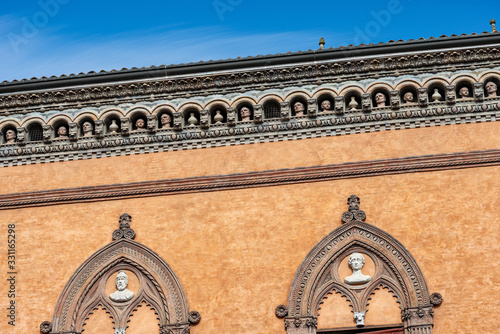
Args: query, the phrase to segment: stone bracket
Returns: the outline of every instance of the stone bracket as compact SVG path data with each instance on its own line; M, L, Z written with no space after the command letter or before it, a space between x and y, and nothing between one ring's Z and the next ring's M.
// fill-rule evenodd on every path
M428 92L427 87L421 87L419 88L418 89L418 102L420 106L427 106L429 101L428 96Z
M362 110L365 112L371 112L372 108L371 95L370 93L363 93L362 96Z
M280 103L280 106L281 120L285 121L290 119L290 106L289 102L285 101L284 101Z
M307 99L307 113L308 117L312 118L316 117L317 113L317 99L313 98L309 99Z
M261 104L254 104L253 107L254 123L259 124L263 122L263 109Z
M446 88L446 100L448 104L454 104L456 101L456 96L455 85L447 85Z
M345 110L345 100L343 95L341 96L335 96L334 99L334 103L335 113L338 115L344 114Z

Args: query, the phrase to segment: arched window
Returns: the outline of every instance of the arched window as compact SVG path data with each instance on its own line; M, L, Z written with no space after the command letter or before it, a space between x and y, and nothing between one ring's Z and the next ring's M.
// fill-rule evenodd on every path
M272 100L268 101L264 104L264 115L265 119L280 118L281 114L279 102Z
M389 234L370 224L364 222L366 215L359 208L359 198L354 195L348 198L349 210L342 215L343 225L333 231L314 247L301 264L294 278L289 294L287 306L281 305L276 309L276 316L285 318L285 327L288 334L341 333L347 334L362 333L383 334L415 333L432 334L433 324L433 305L437 305L442 301L439 294L429 295L425 278L415 260L405 247ZM339 326L328 326L328 319L321 318L329 316L323 308L327 300L336 297L340 302L330 309L334 312L339 312L342 320ZM377 323L381 318L376 314L383 314L389 311L395 314L392 320L398 323ZM383 302L375 301L377 295L382 296Z
M84 328L97 333L113 333L113 329L105 326L114 326L114 333L124 333L130 321L134 323L132 315L137 308L145 305L152 309L153 315L145 317L155 323L141 324L155 329L162 333L188 333L190 325L200 321L200 314L195 311L189 311L185 294L176 275L167 263L154 252L145 246L133 240L136 233L130 228L131 216L125 213L120 216L120 228L113 232L113 242L96 252L81 265L69 280L60 296L55 309L52 322L44 321L40 326L41 332L57 334L70 333L81 333L89 316L101 307L107 311L113 322L100 323L98 328Z
M43 130L42 126L38 123L32 123L32 124L28 126L28 141L31 142L42 141L43 139Z

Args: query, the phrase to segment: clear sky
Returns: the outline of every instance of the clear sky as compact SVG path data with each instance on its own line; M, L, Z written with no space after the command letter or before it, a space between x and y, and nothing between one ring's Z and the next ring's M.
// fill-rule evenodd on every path
M429 1L425 0L341 1L218 0L182 1L123 0L119 1L71 0L21 0L17 1L2 1L0 15L0 81L84 72L191 62L203 60L232 58L313 49L317 49L320 36L325 38L327 47L364 43L375 43L401 39L416 39L423 37L490 31L489 19L497 18L500 31L500 1Z

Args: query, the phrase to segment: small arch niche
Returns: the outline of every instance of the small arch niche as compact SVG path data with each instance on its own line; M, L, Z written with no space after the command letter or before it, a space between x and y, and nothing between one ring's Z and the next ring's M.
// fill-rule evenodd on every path
M53 133L54 139L56 139L63 140L68 139L69 127L67 121L63 120L57 120L53 125Z
M351 112L355 112L361 110L361 94L356 91L350 91L345 94L345 99L346 111Z
M302 96L298 96L293 98L290 101L291 114L295 117L299 117L306 116L307 114L307 99ZM299 105L302 104L302 107Z
M238 115L238 119L241 123L242 122L253 120L253 106L248 102L241 102L237 107ZM249 116L247 116L247 112L249 111ZM246 109L247 107L248 111L244 110L245 107ZM243 113L242 115L242 111L243 109Z
M210 117L210 121L212 125L216 125L216 126L224 124L227 122L227 111L225 107L221 105L215 105L209 109Z
M459 81L455 88L456 92L456 98L460 100L465 100L470 99L474 97L474 91L472 83L468 81Z
M157 115L157 121L158 129L164 130L171 129L173 126L173 113L166 109L162 109Z
M436 82L429 85L428 90L428 94L429 102L434 103L439 103L445 100L445 88L443 84L439 82Z
M280 118L281 116L281 110L280 105L277 100L271 99L266 101L263 105L264 113L264 118L267 119L273 119Z
M30 142L38 142L43 141L43 129L41 124L37 122L33 122L27 126L28 138L27 140Z
M107 117L104 121L106 134L111 135L113 135L118 134L121 129L121 122L120 118L116 115L112 115Z
M490 98L498 97L500 93L499 94L500 80L496 77L492 76L487 78L484 82L484 86L483 87L484 91L484 95L485 97ZM496 91L495 89L491 89L490 86L494 88L496 86ZM491 84L492 82L495 86L491 86L490 82Z
M189 128L193 128L199 126L200 124L200 111L194 108L188 108L188 109L184 111L184 125Z
M401 88L400 93L400 97L403 108L406 105L411 105L417 103L418 92L416 87L411 85L408 85Z
M328 94L323 94L318 97L318 109L320 113L329 113L333 112L334 104L334 99L332 95Z

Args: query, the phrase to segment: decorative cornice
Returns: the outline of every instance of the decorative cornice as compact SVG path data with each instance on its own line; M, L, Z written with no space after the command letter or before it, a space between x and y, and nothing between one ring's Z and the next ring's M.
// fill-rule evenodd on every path
M234 174L219 176L208 176L179 179L164 180L86 187L61 189L0 195L0 210L99 201L144 197L161 196L179 194L217 191L313 182L396 174L479 167L495 166L500 165L500 149L478 151L399 158L327 165Z
M0 94L0 117L15 113L26 113L30 107L40 111L53 109L60 110L90 106L155 100L164 99L169 100L179 97L188 97L193 95L206 96L216 93L230 93L248 90L262 90L291 84L300 86L319 82L328 83L363 79L385 75L394 75L415 74L447 70L469 70L475 67L491 68L500 65L500 49L496 47L480 47L445 51L443 50L401 55L394 55L375 58L315 61L304 64L287 64L268 69L264 68L235 70L229 73L200 75L196 73L175 77L166 76L160 80L143 80L118 84L110 84L106 82L77 87L19 93L20 89Z

